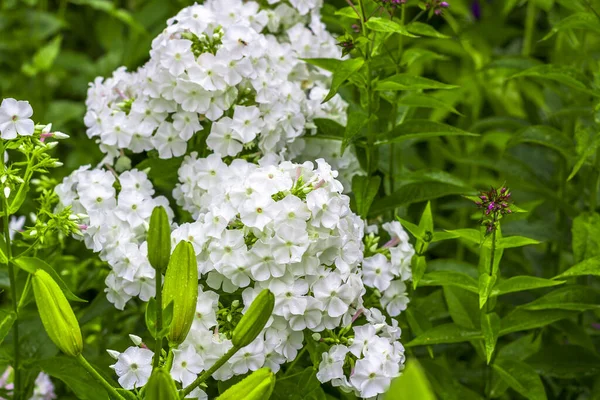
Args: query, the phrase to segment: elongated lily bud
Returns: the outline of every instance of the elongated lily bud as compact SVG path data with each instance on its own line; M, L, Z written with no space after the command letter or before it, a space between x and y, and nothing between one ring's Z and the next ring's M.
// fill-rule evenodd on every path
M262 331L271 316L274 307L275 297L268 289L264 289L254 300L235 328L232 335L232 341L233 345L239 348L243 347L251 343Z
M170 374L164 368L156 368L154 371L145 387L145 400L179 400L179 397L175 383Z
M275 376L269 368L261 368L228 389L216 399L219 400L267 400L271 394L275 384Z
M171 241L170 236L171 232L168 217L165 209L161 206L154 208L151 216L147 238L148 246L148 258L150 263L158 272L163 273L168 266L171 250Z
M167 305L173 301L173 316L167 337L172 347L181 344L185 339L189 331L195 316L198 291L198 274L196 257L192 244L186 241L181 241L176 247L170 258L165 277L165 282L163 288L163 305Z
M74 314L71 307L61 289L48 273L43 270L37 270L32 278L32 283L34 295L42 322L45 329L50 338L61 351L70 356L76 357L82 353L83 343L80 328L77 319Z

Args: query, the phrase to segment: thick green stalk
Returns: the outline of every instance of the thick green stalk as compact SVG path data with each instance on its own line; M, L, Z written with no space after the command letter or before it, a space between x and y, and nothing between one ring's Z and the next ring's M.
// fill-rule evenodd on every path
M89 374L97 381L102 385L111 396L113 398L121 400L125 400L125 398L117 392L117 390L100 375L84 357L81 354L75 358Z
M487 368L486 375L486 386L485 391L486 399L488 400L491 398L492 380L492 372L493 354L492 359L490 363ZM492 276L493 274L495 257L496 243L496 229L494 229L492 233L491 252L489 271L489 275ZM492 312L494 307L491 306L491 299L488 298L486 304L486 313Z
M155 352L153 362L153 369L159 368L159 362L162 349L162 344L163 340L161 330L162 332L163 325L162 316L163 318L162 295L162 274L157 269L155 283L156 281L156 296L155 294L156 302L156 332L158 333L158 337L156 339Z
M370 121L372 114L372 81L370 61L371 51L370 44L366 43L365 60L367 79L367 117L369 121L367 125L367 146L368 148L367 153L368 175L371 176L374 170L375 146L374 147L376 133L372 130L372 122ZM368 38L368 32L366 26L367 18L363 0L359 0L359 7L362 18L361 22L363 37Z
M205 371L194 381L181 392L181 398L184 398L190 393L197 387L205 381L223 365L240 349L233 346L225 355L218 360L215 364Z
M535 24L536 15L537 11L533 0L529 0L527 6L526 12L525 29L523 40L522 55L525 56L529 56L531 53L533 45L533 36Z

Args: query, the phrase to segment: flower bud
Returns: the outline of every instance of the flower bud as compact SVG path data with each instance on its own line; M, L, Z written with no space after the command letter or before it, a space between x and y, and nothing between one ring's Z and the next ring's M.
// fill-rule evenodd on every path
M80 328L77 320L64 294L59 286L45 270L38 269L32 277L32 283L34 295L43 325L49 337L61 351L70 356L77 356L81 354L83 346L82 338Z
M170 374L164 368L156 368L154 371L145 387L145 400L179 400L179 397L175 383Z
M232 335L232 342L235 347L241 348L251 343L262 331L271 316L274 307L275 297L268 289L263 289L258 295L251 304L235 328Z
M165 209L161 206L154 208L151 216L148 234L147 236L148 248L148 258L151 265L160 273L164 272L168 265L171 251L170 226L169 220Z
M62 132L57 131L53 133L53 137L58 140L67 139L70 137L70 136Z
M261 400L269 398L275 385L275 376L269 368L261 368L248 376L236 384L232 386L217 398L217 400Z
M181 241L176 247L169 261L165 277L165 282L163 288L163 305L166 309L170 302L173 302L173 318L167 336L171 347L181 344L185 339L190 329L195 316L198 291L198 273L196 257L193 247L190 242L185 241Z

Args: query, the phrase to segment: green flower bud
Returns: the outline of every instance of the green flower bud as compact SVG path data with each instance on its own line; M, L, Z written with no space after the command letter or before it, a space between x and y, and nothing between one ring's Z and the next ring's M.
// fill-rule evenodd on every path
M160 273L164 272L168 265L171 251L170 225L166 211L162 206L154 208L151 216L147 238L148 246L148 258L151 265Z
M217 398L217 400L265 400L269 399L275 385L275 376L269 368L261 368L248 376L236 384L232 386Z
M173 316L167 337L171 346L174 347L182 343L185 339L189 331L195 316L198 291L198 274L196 256L193 247L190 242L185 241L181 241L176 247L170 259L165 277L165 282L163 288L163 304L166 308L173 301Z
M164 368L156 368L154 371L145 387L145 400L179 400L178 392L174 381L169 373Z
M83 343L80 328L77 320L64 294L59 286L45 270L38 269L32 277L32 283L34 295L42 322L45 329L50 338L61 351L70 356L76 357L82 353Z
M275 296L267 289L263 289L252 303L235 328L232 335L232 342L235 347L241 348L251 343L262 331L273 311L275 300Z

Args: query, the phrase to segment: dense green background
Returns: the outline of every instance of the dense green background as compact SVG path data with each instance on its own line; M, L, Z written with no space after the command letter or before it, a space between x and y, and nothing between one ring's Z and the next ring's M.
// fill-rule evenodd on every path
M426 108L400 102L404 92L369 94L375 105L365 106L366 92L347 84L340 91L355 113L375 113L379 118L371 128L384 143L371 151L364 131L354 137L364 167L367 152L373 151L376 158L369 175L383 178L368 215L379 222L397 215L417 225L426 201L431 200L435 231L478 227L479 213L463 195L506 183L512 190L515 203L526 212L503 219L502 235L519 235L539 240L541 244L505 250L500 267L501 278L526 275L549 279L587 259L590 275L600 275L600 216L597 212L600 169L598 118L600 38L600 2L583 0L481 0L482 18L473 17L470 0L451 0L445 17L433 17L428 23L451 38L428 37L412 38L396 35L383 45L398 51L399 60L378 56L372 59L373 78L382 80L398 73L410 73L458 86L452 90L435 90L426 92L440 102ZM501 358L494 368L487 367L481 336L477 289L480 243L465 238L431 243L425 255L427 271L412 296L410 311L401 317L404 343L432 343L436 346L410 345L406 357L418 357L440 399L483 399L485 383L491 379L493 397L543 399L536 389L540 378L548 399L600 399L597 311L599 301L597 277L574 277L545 303L544 310L528 311L521 307L554 290L550 288L520 291L499 297L495 309L502 319L502 332L496 350ZM191 2L154 0L124 1L84 0L68 1L2 0L0 8L0 98L13 97L31 101L36 122L53 122L55 128L71 135L56 151L66 166L52 173L59 179L80 165L99 162L102 154L87 136L82 122L87 84L97 76L108 76L121 64L133 69L147 59L151 39L163 29L166 19ZM133 303L125 312L115 313L102 294L105 270L95 256L76 241L64 241L64 252L42 254L90 304L76 305L86 340L86 354L111 377L110 359L102 349L127 347L127 333L143 333L142 305ZM85 379L73 361L54 359L58 352L43 333L33 306L24 321L24 351L32 364L70 382L72 389ZM440 123L480 136L470 137L455 136L403 138L399 125L412 120L426 120ZM322 14L333 32L351 32L352 19L333 14L347 2L328 0ZM63 384L58 382L59 398L96 398L84 384L68 395ZM301 393L306 388L285 386L276 391L279 398ZM417 1L409 1L406 22L418 13ZM449 281L448 270L461 282ZM430 328L451 323L432 333ZM420 126L418 133L432 132ZM0 285L7 286L4 272Z

